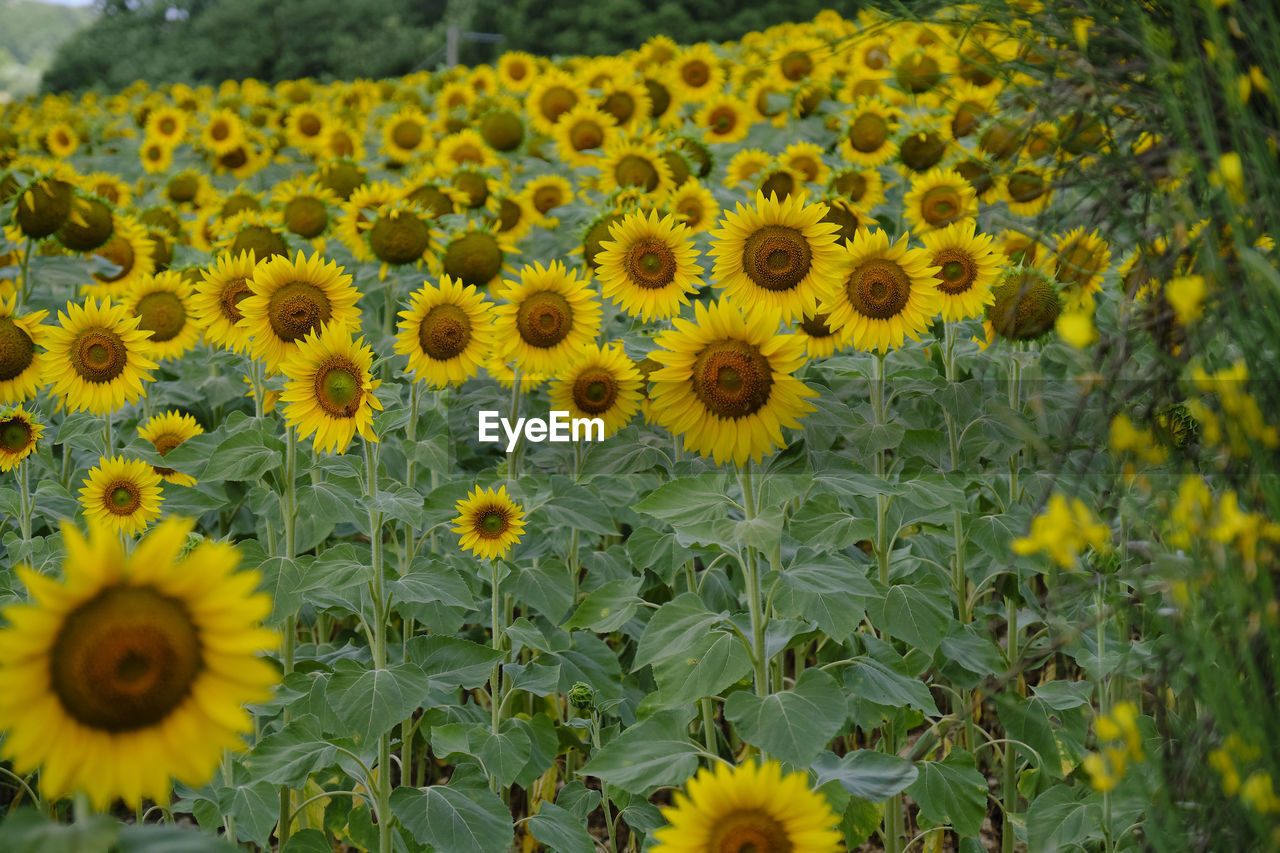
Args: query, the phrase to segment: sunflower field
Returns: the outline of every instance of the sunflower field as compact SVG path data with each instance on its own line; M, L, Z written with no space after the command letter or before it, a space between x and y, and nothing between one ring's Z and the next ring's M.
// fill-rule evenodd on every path
M527 853L831 853L835 851L1280 850L1279 599L1280 278L1271 232L1280 216L1280 22L1274 9L1225 2L985 3L919 15L829 12L715 45L656 36L621 56L545 58L508 50L490 64L372 80L148 86L0 104L0 851Z

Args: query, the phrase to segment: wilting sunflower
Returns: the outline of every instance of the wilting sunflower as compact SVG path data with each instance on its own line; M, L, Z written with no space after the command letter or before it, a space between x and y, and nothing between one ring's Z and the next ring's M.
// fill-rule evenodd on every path
M839 820L822 794L811 789L806 773L783 774L780 764L772 761L759 765L751 761L736 768L719 762L714 770L703 768L686 786L687 793L677 791L672 806L661 809L670 825L656 830L654 853L836 853L843 849L841 832L836 828Z
M41 769L40 784L50 802L74 792L85 792L96 811L105 812L117 797L136 808L144 799L169 802L171 776L192 787L208 782L226 749L243 750L253 722L241 705L268 700L278 672L255 653L276 647L278 637L259 626L271 607L269 596L253 592L260 580L256 572L235 573L241 555L230 543L204 541L180 559L195 521L171 518L161 523L129 553L104 525L91 525L88 541L69 523L63 524L64 576L60 582L23 566L17 572L30 592L30 602L5 608L6 627L0 634L0 727L8 730L3 749L19 774Z
M428 133L429 121L421 111L411 106L404 106L382 125L382 151L395 163L407 163L426 151L432 140Z
M59 312L59 326L48 329L46 334L45 381L52 385L51 393L60 398L61 404L73 411L85 410L100 415L112 413L124 405L135 403L144 393L142 382L154 379L148 372L157 366L145 354L149 332L139 328L140 318L130 315L126 306L90 298L82 305L68 303L66 313Z
M165 413L154 416L145 424L138 427L139 437L150 442L162 457L188 439L204 433L203 429L191 415L172 410ZM195 478L166 467L153 466L153 470L166 481L177 485L194 486L197 482Z
M554 373L572 359L575 354L594 340L600 326L601 310L585 280L579 279L576 271L569 272L560 261L553 261L545 268L538 264L522 267L518 281L505 281L506 288L498 295L507 302L496 309L495 333L500 357L515 360L521 372L546 375Z
M696 262L697 252L689 230L668 215L660 218L655 210L646 214L639 212L630 213L609 227L610 239L600 242L601 252L596 258L603 294L628 313L643 320L666 319L679 313L681 306L689 304L687 294L698 291L702 269Z
M357 305L359 293L352 284L352 277L334 262L326 260L318 253L306 258L299 252L293 260L278 255L255 267L250 283L250 295L239 302L238 307L243 316L238 325L249 335L251 354L273 372L279 371L281 365L307 335L328 324L359 326L360 310Z
M694 233L709 231L713 225L720 208L710 191L699 181L691 178L687 180L667 198L667 205L674 216Z
M237 352L246 352L249 345L248 335L239 323L243 316L238 303L250 295L250 282L257 264L253 253L245 252L235 256L224 252L202 272L202 281L196 285L190 304L197 322L204 328L206 341Z
M477 557L491 559L505 556L512 546L519 542L525 525L523 508L509 498L506 492L506 486L502 486L496 491L489 489L482 491L477 487L471 491L466 499L457 502L456 509L459 514L453 521L455 525L453 532L461 534L460 547L464 550L473 552Z
M991 236L976 233L976 223L972 220L965 220L944 228L923 234L921 238L932 266L939 268L935 276L937 290L942 294L941 315L944 320L960 320L982 316L985 306L992 301L991 287L999 277L1003 258L993 249Z
M815 409L804 399L818 394L791 375L805 360L805 343L796 335L776 334L777 319L759 311L746 317L738 306L723 300L708 307L702 302L695 303L695 320L674 319L675 328L658 334L655 342L661 348L650 353L650 358L664 366L652 373L650 395L655 422L674 433L682 434L687 447L718 462L731 461L739 465L761 457L786 444L781 427L799 427L799 418Z
M115 222L113 210L106 202L91 196L75 196L68 217L55 235L65 248L78 253L87 253L102 246L113 235Z
M341 324L329 324L300 340L280 369L288 379L280 398L286 423L296 427L300 438L314 435L315 449L333 453L344 453L357 431L366 441L376 441L372 423L374 410L382 411L383 406L373 394L381 382L370 375L373 354L362 338L353 341L350 329Z
M25 458L35 452L37 443L43 433L44 427L23 407L0 409L0 472L10 472Z
M903 196L903 208L904 217L912 229L921 232L945 227L953 223L976 218L978 211L976 193L970 182L954 169L933 169L926 173L916 175L911 178L910 190Z
M98 466L91 469L79 492L81 505L87 519L107 525L110 529L129 535L136 535L159 516L162 498L160 475L144 461L116 456L111 458L101 457Z
M571 418L600 418L604 423L604 438L611 436L630 422L641 402L643 382L634 362L626 356L620 344L602 349L592 346L584 349L578 358L552 383L549 394L553 410L568 411Z
M818 298L837 284L840 247L835 243L838 226L822 220L829 210L825 204L806 205L802 199L794 196L781 201L757 192L754 209L738 204L735 212L725 212L721 228L713 232L711 252L716 259L713 275L727 296L752 312L761 311L776 321L788 322L805 314L814 314Z
M409 356L408 369L414 371L416 378L435 388L461 384L478 373L493 344L492 304L483 298L474 285L465 285L444 274L437 288L426 284L411 295L409 308L399 313L401 319L395 347L397 353Z
M147 356L157 361L180 357L200 340L201 328L192 303L193 288L186 275L174 271L167 271L139 280L122 300L130 315L139 318L138 329L152 333L143 343L143 349Z
M36 396L38 390L45 381L45 337L51 328L41 324L49 312L41 310L21 315L15 314L17 294L13 293L7 297L0 297L0 404L7 405L21 403Z
M897 146L892 137L897 126L896 121L897 111L886 102L877 97L858 99L849 110L851 118L844 131L841 151L846 160L865 168L878 166L890 159L897 151Z
M670 166L664 158L653 151L651 147L643 142L625 138L618 138L605 150L604 155L596 164L600 170L599 189L606 194L619 190L633 189L655 200L660 200L675 186Z
M908 234L903 234L892 246L884 230L862 230L844 251L840 284L823 299L818 310L829 315L828 324L840 329L842 348L851 344L859 350L876 350L881 352L901 346L907 335L918 340L937 314L941 303L941 295L936 288L938 268L931 265L929 254L923 249L907 248Z
M83 286L82 290L89 295L118 298L128 291L137 281L154 273L153 244L148 237L146 229L130 217L117 216L111 237L91 254L96 257L106 261L118 268L113 272L95 272L91 274L94 284Z

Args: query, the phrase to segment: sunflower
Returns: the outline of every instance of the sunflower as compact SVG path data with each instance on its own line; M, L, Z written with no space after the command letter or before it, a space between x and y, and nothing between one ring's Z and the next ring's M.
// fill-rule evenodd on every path
M398 266L416 265L425 260L434 268L437 262L432 239L436 235L417 207L407 200L401 200L379 206L374 213L371 224L364 234L373 256L382 262L380 278L384 280L389 266Z
M608 225L609 239L600 241L600 252L595 259L603 295L629 314L643 320L666 319L679 313L681 305L689 305L687 295L699 290L702 267L695 262L698 255L690 231L670 215L659 218L657 211L652 210L646 213L635 211Z
M360 294L352 285L352 277L334 262L326 260L318 253L306 258L299 252L293 260L280 256L269 259L256 267L249 282L250 294L237 304L243 316L238 325L249 335L252 356L264 363L269 371L275 372L306 336L329 324L358 327L360 314L357 304Z
M520 370L534 374L552 374L595 338L600 326L601 310L585 281L579 279L576 271L568 272L560 261L553 261L545 268L538 264L521 268L519 281L505 281L506 286L499 296L509 303L496 308L495 331L500 357L514 359Z
M799 427L799 418L815 409L804 399L818 394L791 375L805 360L805 343L796 335L776 334L777 320L760 311L747 316L736 306L724 300L709 306L701 302L695 303L695 320L674 319L675 328L660 333L655 340L659 348L648 356L664 367L651 373L650 397L655 422L672 432L682 434L687 447L719 462L731 460L740 466L750 459L758 460L785 444L781 427Z
M682 49L672 61L670 81L683 101L700 101L721 90L723 86L725 73L710 44L700 43Z
M75 196L66 220L56 233L57 238L63 246L73 252L86 253L103 246L113 234L115 222L113 210L106 202L91 196Z
M569 412L571 418L598 418L604 421L603 436L610 437L630 422L639 407L642 396L642 379L632 360L626 356L620 344L602 349L590 345L552 384L549 393L552 409Z
M1086 234L1081 226L1055 238L1056 250L1052 256L1046 257L1042 271L1062 285L1060 293L1066 310L1075 311L1090 303L1093 294L1100 291L1102 282L1110 264L1111 254L1107 243L1100 238L1096 230Z
M509 91L519 93L527 91L534 81L537 75L538 61L532 54L520 51L507 51L498 58L496 71L500 84Z
M225 156L241 148L245 140L246 130L240 117L229 109L223 108L213 113L205 125L201 135L201 145L216 157Z
M842 283L821 302L818 310L829 315L828 324L841 330L841 348L852 344L856 349L884 351L899 347L908 335L918 340L920 332L925 331L940 308L941 296L936 287L938 268L931 265L929 254L924 250L907 248L908 235L904 234L892 246L884 230L862 230L855 238L852 244L844 248Z
M462 284L482 287L495 285L499 282L502 271L510 268L507 264L508 259L519 251L510 237L498 232L498 222L480 223L468 221L464 228L450 236L445 242L440 261L444 273L450 275Z
M23 237L36 240L50 236L60 229L71 212L74 189L71 183L52 176L48 176L33 181L26 186L13 208L13 217Z
M564 114L570 111L585 98L585 92L577 81L570 75L558 69L550 69L538 74L529 89L525 102L530 122L539 133L551 135L555 126Z
M840 249L835 243L838 226L822 220L829 210L825 204L805 205L802 199L794 196L782 201L757 192L754 210L738 204L735 212L726 212L720 228L712 233L711 253L716 259L714 275L727 296L753 312L761 311L773 319L787 322L806 313L814 313L818 298L827 290L837 286Z
M557 174L549 173L534 178L525 184L522 194L527 198L538 215L540 222L552 223L557 221L549 217L551 211L572 201L574 197L572 186L566 178Z
M788 145L779 157L779 161L784 167L800 173L807 183L826 184L830 174L830 168L823 162L823 151L821 147L811 142L800 141Z
M88 295L117 298L124 294L138 281L154 273L153 245L147 234L146 229L130 217L117 216L112 236L103 245L92 252L93 256L99 258L116 267L114 272L91 272L94 284L82 286L82 291Z
M459 514L453 521L454 525L453 532L461 534L460 547L465 551L470 551L478 557L490 559L504 557L511 547L519 542L525 526L523 508L507 495L506 487L502 486L496 491L489 489L482 491L477 487L471 491L466 499L457 502L456 509Z
M466 286L444 274L437 288L426 284L411 295L408 309L399 313L401 319L394 352L409 356L408 369L414 371L416 378L435 388L461 384L477 374L494 341L492 306L471 284Z
M667 198L667 204L674 216L694 233L709 231L714 223L716 217L720 211L720 207L709 190L699 180L691 178L687 180Z
M897 125L895 120L897 113L894 107L878 97L858 98L849 110L850 120L842 135L841 151L846 160L865 168L875 167L889 160L897 151L897 146L892 137Z
M517 243L525 237L540 218L527 197L522 194L501 193L492 197L489 204L496 209L485 218L495 226L497 235L513 244ZM558 223L553 217L551 222Z
M694 117L694 122L697 127L703 128L702 139L708 143L733 143L746 138L753 122L745 103L732 95L716 94L707 98Z
M821 221L837 225L836 240L841 245L847 245L851 244L859 230L874 224L873 220L852 203L841 197L823 199L823 203L827 205L827 212L823 217Z
M106 812L115 798L139 807L144 798L169 803L171 776L194 788L208 782L226 749L243 750L253 724L242 703L267 701L279 674L255 652L276 647L277 635L258 626L271 608L269 596L253 592L261 579L256 572L234 573L241 555L231 544L204 540L180 560L195 521L171 518L161 523L128 554L117 537L103 525L91 525L88 541L68 521L61 532L67 554L61 583L22 566L17 571L31 594L30 602L7 607L3 616L9 626L0 632L0 727L7 730L3 751L22 775L41 767L40 784L50 801L74 792L85 792L96 811Z
M117 207L129 205L133 197L132 187L117 175L107 172L96 172L84 176L80 184L83 189Z
M551 133L557 144L557 150L562 161L574 168L595 165L598 161L597 155L617 134L617 121L612 115L603 111L591 103L580 103L560 117Z
M59 326L51 328L46 332L45 381L53 386L51 390L71 411L87 410L97 415L110 414L124 405L134 403L144 394L142 382L154 378L147 372L156 368L156 364L144 355L149 332L139 328L140 318L131 316L125 306L90 298L82 305L68 303L66 313L59 312Z
M318 159L336 159L347 158L357 161L363 161L367 155L362 132L342 121L334 121L327 127L320 145Z
M35 452L37 442L42 436L44 428L24 407L0 409L0 472L10 472L25 458Z
M395 163L407 163L425 151L431 140L428 134L429 120L416 107L406 106L385 121L382 127L382 151Z
M946 137L933 125L918 117L903 132L898 146L897 161L892 165L904 177L911 178L920 173L928 172L940 164L948 152L948 142Z
M185 170L170 178L166 184L163 194L170 202L176 205L191 205L202 206L209 202L216 193L208 177L201 173L193 170Z
M671 168L665 159L656 153L644 141L618 137L605 151L603 157L593 163L600 169L599 190L606 194L619 190L634 189L651 199L660 200L675 186Z
M201 327L192 305L193 287L187 277L180 272L166 271L138 281L122 300L130 315L139 318L138 329L152 333L143 344L143 350L149 357L158 361L180 357L200 340Z
M770 162L769 167L760 173L755 189L757 193L761 193L768 197L775 196L781 200L794 198L801 201L808 195L808 190L805 185L803 173L783 166L775 159Z
M197 323L205 329L205 339L212 344L239 352L247 351L249 344L248 334L238 325L243 316L238 303L250 295L250 282L257 264L253 253L245 252L235 256L224 252L201 273L202 281L196 284L190 304Z
M314 435L314 448L331 453L344 453L357 431L366 441L377 441L373 428L373 412L384 408L373 394L381 382L370 375L373 354L362 338L353 341L351 331L343 325L329 324L300 340L281 368L287 379L280 397L286 424L297 428L300 439Z
M726 167L726 172L723 182L724 186L731 188L746 184L754 184L759 174L772 165L772 156L762 150L749 148L740 150L731 157Z
M836 350L840 342L839 330L828 325L829 315L821 313L810 316L806 315L791 325L791 330L804 341L807 359L830 357Z
M161 477L151 466L140 460L118 457L100 458L98 466L90 470L79 492L81 505L88 520L101 523L113 530L128 535L136 535L160 515L161 491Z
M145 125L145 136L164 143L172 148L184 141L188 126L188 115L185 111L169 106L162 106L149 111Z
M650 118L653 124L660 128L667 129L679 126L683 120L679 95L670 81L670 73L665 69L654 68L647 71L642 81L651 103Z
M188 439L204 433L203 429L191 415L172 410L162 414L154 416L145 424L138 427L139 437L150 442L160 456L164 456ZM153 466L154 472L168 482L186 486L194 486L197 482L195 478L166 467Z
M237 255L244 251L252 251L256 258L263 260L273 256L287 256L289 251L289 246L284 236L282 218L278 212L247 209L243 209L230 216L224 216L216 225L216 249Z
M992 341L992 332L1006 339L1017 341L1033 340L1041 337L1053 329L1062 309L1062 301L1052 281L1038 270L1030 267L1019 266L1008 270L994 287L992 302L985 308L988 329L987 340Z
M985 305L991 302L991 287L999 277L1003 259L995 250L990 235L977 234L974 220L965 220L944 228L923 234L921 239L929 256L931 265L938 268L936 288L942 294L941 315L944 320L960 320L982 316Z
M466 164L485 169L496 167L500 164L499 158L481 135L475 129L465 128L455 133L451 134L440 140L436 148L435 165L441 173L447 174L457 167Z
M508 152L516 150L524 141L526 134L525 121L522 115L516 108L503 106L489 108L479 119L479 135L489 147L498 151ZM496 159L489 165L498 165Z
M330 224L329 208L337 203L337 198L333 192L319 183L314 176L278 183L272 194L272 201L280 207L283 226L289 232L305 239L313 241L313 246L322 239Z
M53 157L65 160L71 157L80 145L80 139L73 127L65 122L57 122L46 133L43 141L46 148Z
M650 119L653 103L649 91L643 83L621 77L605 79L601 87L602 91L598 104L601 109L615 118L619 127L628 130L637 129Z
M356 260L371 262L374 258L365 235L372 224L372 213L382 206L394 203L405 197L405 190L382 180L362 185L354 189L342 207L334 226L335 233L344 245L349 249Z
M912 177L910 189L903 197L904 217L912 229L922 232L945 227L953 223L976 218L978 211L976 192L970 183L958 172L953 169L935 169Z
M327 111L313 104L307 103L291 107L284 115L285 134L288 142L300 151L313 152L323 147L328 129L333 121Z
M35 398L38 390L45 382L45 364L47 356L43 349L50 327L41 324L49 312L41 310L18 316L15 312L17 293L0 297L0 404L7 405L16 404Z
M1008 174L998 185L999 198L1006 202L1010 212L1018 216L1029 217L1037 216L1047 208L1053 196L1054 192L1047 170L1025 164Z

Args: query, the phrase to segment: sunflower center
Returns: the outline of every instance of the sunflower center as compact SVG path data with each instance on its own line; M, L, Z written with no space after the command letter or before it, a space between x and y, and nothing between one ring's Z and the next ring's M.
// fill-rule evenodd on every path
M568 135L569 140L574 150L581 151L596 148L602 144L604 137L604 132L601 126L595 121L585 120L576 123L571 129Z
M846 283L846 293L853 307L864 316L876 319L888 319L898 315L910 300L911 280L898 264L886 259L874 258L866 261L853 270Z
M114 514L125 516L130 515L137 510L141 503L141 495L136 484L126 481L122 481L113 485L106 490L106 495L108 504L107 509Z
M368 235L370 248L379 259L393 265L404 265L420 259L428 247L430 240L430 230L427 224L412 214L392 214L381 217L374 223Z
M11 454L19 453L27 448L32 439L32 429L22 418L14 417L0 423L0 449Z
M573 309L567 299L560 294L552 291L538 291L524 299L517 312L517 327L522 337L529 345L544 348L553 347L565 339L573 328Z
M223 316L233 323L237 323L244 317L238 306L239 302L250 295L251 291L244 278L235 278L225 283L219 294L219 306Z
M582 411L592 416L608 411L615 401L618 393L618 384L613 375L602 369L585 370L575 381L572 394L575 405Z
M710 78L710 70L706 63L700 60L692 60L683 65L680 72L683 80L688 85L696 88L707 84Z
M809 272L813 260L809 243L801 231L790 226L774 225L763 225L745 239L742 257L743 270L756 285L771 291L783 291L792 289L798 285Z
M80 332L73 341L69 351L73 368L82 379L95 383L110 382L122 374L127 362L127 351L121 338L111 330L99 328L91 328Z
M737 115L735 111L732 107L720 107L712 112L710 124L718 133L727 133L733 130L737 123Z
M450 359L464 351L471 339L471 322L465 312L456 305L447 303L434 306L421 321L418 336L421 349L433 359L442 361Z
M177 125L175 120L170 117L165 117L157 124L163 134L168 135L172 134L176 131Z
M490 539L498 538L509 528L509 517L506 511L497 507L491 507L478 514L475 521L475 532L483 538Z
M503 260L503 251L492 235L481 232L469 232L454 240L447 246L443 264L445 272L468 285L484 286L500 273Z
M628 154L620 159L614 169L614 174L617 185L624 187L633 186L643 187L646 192L654 190L659 183L660 177L656 167L647 159L635 154Z
M287 255L288 247L283 238L266 225L254 225L244 226L237 234L229 248L229 252L234 256L246 251L252 251L257 259L262 260L279 255Z
M322 123L318 116L314 114L304 114L299 120L297 126L300 133L305 136L310 137L316 136L322 128Z
M92 729L122 733L144 728L162 721L186 700L203 667L199 630L183 604L148 587L115 586L104 590L68 614L52 646L50 673L53 689L65 711L80 723Z
M423 139L423 132L421 127L417 122L409 120L401 120L393 126L391 136L396 145L404 149L411 150L416 149Z
M834 183L834 188L855 203L862 199L867 189L867 182L865 176L857 172L850 172L844 173L837 177Z
M954 295L968 291L976 278L977 272L972 257L956 248L947 248L938 252L934 258L934 264L940 267L940 272L935 276L939 281L937 289L945 294Z
M780 200L789 197L796 189L796 181L792 173L786 170L780 170L771 173L761 182L760 191L767 197L774 195Z
M223 141L230 136L230 128L225 122L219 121L211 126L210 131L210 137L216 141Z
M556 85L548 88L539 99L539 110L546 119L553 124L566 112L572 109L578 103L578 96L570 88L560 85Z
M127 239L116 233L100 248L95 251L96 255L119 267L119 271L113 274L107 274L93 273L94 277L104 282L114 282L124 277L132 270L135 258L133 248Z
M744 341L727 339L708 344L696 357L692 369L692 385L694 393L711 413L723 418L735 419L751 415L764 406L769 398L773 381L771 365L758 348Z
M602 100L601 107L604 111L615 117L619 124L626 124L635 113L635 102L631 95L625 92L618 91L611 93Z
M0 381L8 381L22 374L31 364L34 358L35 348L33 339L9 317L2 317L0 321Z
M332 309L328 298L322 289L308 282L294 281L284 285L271 294L268 307L268 319L276 336L284 341L295 341L316 330L330 319ZM224 290L223 304L227 307L226 291Z
M953 187L945 186L931 189L925 192L921 200L921 212L925 221L935 227L944 226L961 218L963 207L957 190Z
M139 328L152 332L152 341L163 342L171 340L181 332L186 322L186 311L180 299L176 294L166 291L158 291L147 294L140 299L135 310L136 314L140 317Z
M1007 187L1010 196L1017 202L1024 203L1032 201L1040 197L1045 192L1046 186L1044 181L1036 174L1024 171L1019 171L1010 176Z
M523 213L521 206L508 198L502 198L499 203L499 209L497 220L500 232L507 232L513 229L520 223Z
M452 181L452 185L467 195L467 206L473 208L479 207L485 204L489 196L489 189L485 177L480 173L469 171L455 172Z
M889 132L888 122L882 116L872 113L864 113L855 119L848 133L849 141L853 148L863 153L868 153L876 151L884 145L888 138Z
M840 228L836 233L837 240L845 244L850 244L856 235L860 222L858 214L853 210L841 204L829 204L827 213L823 216L821 221L835 224Z
M651 239L639 241L631 247L628 259L629 276L634 284L646 289L660 289L672 283L676 273L676 259L670 247L660 241Z
M716 853L793 853L793 845L784 826L771 816L757 809L745 809L731 812L716 821L707 849Z
M934 166L943 156L945 152L945 143L939 134L933 131L922 131L910 135L903 141L900 151L902 162L910 168L916 171L926 171Z
M104 244L111 236L114 230L114 222L111 210L105 203L96 199L77 199L74 203L74 209L84 223L82 225L71 216L64 222L58 233L59 240L70 250L83 252L90 251Z
M818 313L811 317L805 316L800 325L801 329L809 336L815 338L824 338L832 336L835 332L828 324L829 314L823 313Z
M561 189L556 186L542 186L535 191L532 197L532 203L535 209L541 214L545 214L549 211L563 204L563 195Z
M813 71L814 65L812 58L804 51L791 51L782 57L780 61L780 68L783 75L789 80L794 82L802 79L807 76Z
M168 195L171 200L177 202L186 202L194 199L199 189L199 181L195 175L188 173L184 173L172 178L167 187Z
M1042 276L1032 271L1020 270L1010 274L993 291L994 302L987 307L987 316L996 332L1004 337L1016 340L1027 340L1037 338L1052 328L1061 310L1060 299L1050 283Z
M324 411L334 418L350 418L355 416L363 395L362 382L359 368L350 361L335 359L323 364L315 374L314 387L317 402Z
M953 134L959 139L975 132L983 114L981 108L977 105L965 102L958 107L953 118L952 125Z
M314 238L324 231L328 222L328 211L323 201L308 195L290 200L284 208L283 216L285 224L289 231L307 239Z
M927 55L922 55L904 62L897 70L896 77L900 85L905 89L913 93L920 93L928 90L938 85L942 78L941 70L936 60Z

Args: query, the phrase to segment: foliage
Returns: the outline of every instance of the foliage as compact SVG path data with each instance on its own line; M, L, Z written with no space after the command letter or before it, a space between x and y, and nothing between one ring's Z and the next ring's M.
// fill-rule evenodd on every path
M19 97L33 92L39 84L41 75L54 59L57 48L78 30L89 25L94 17L92 11L86 8L65 6L31 0L5 0L0 5L0 100L6 95Z

